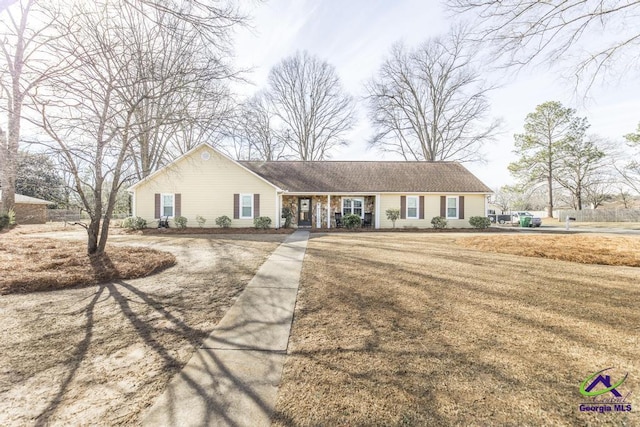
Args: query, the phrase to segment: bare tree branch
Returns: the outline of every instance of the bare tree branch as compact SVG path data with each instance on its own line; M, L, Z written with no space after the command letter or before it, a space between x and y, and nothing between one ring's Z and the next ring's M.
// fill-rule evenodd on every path
M545 63L554 66L561 64L568 67L568 76L575 80L576 88L584 88L585 94L597 80L612 75L620 77L637 68L640 61L638 50L640 43L640 34L637 23L640 16L640 1L569 0L561 1L509 0L448 0L447 4L452 11L471 18L478 23L477 34L482 40L492 42L495 48L491 57L496 59L502 58L507 66Z
M401 44L394 45L389 56L381 66L377 76L367 84L370 119L376 129L376 133L370 143L379 150L401 154L407 160L420 160L435 161L440 160L475 161L481 159L480 150L485 142L492 140L499 125L497 121L483 125L489 113L487 94L490 89L480 78L478 72L474 67L474 53L465 40L466 32L462 27L449 33L446 37L430 39L414 50L408 50Z
M345 93L334 67L324 61L305 52L298 52L294 56L284 59L277 65L273 67L269 75L269 98L275 109L275 114L281 122L284 142L300 160L321 160L328 158L331 149L339 145L347 145L342 135L352 127L354 120L354 107L352 97Z

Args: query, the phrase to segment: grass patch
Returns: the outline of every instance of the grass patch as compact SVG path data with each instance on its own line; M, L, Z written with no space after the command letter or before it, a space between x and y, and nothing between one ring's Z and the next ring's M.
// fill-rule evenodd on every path
M512 256L468 249L455 243L458 236L443 234L375 234L316 236L309 241L290 341L274 418L275 426L348 425L595 425L639 425L640 415L634 395L640 385L640 350L638 328L640 321L640 286L636 269L560 262L544 258L527 263ZM589 374L613 366L612 378L630 374L620 393L632 392L633 413L580 413L580 384Z
M108 246L106 252L101 255L87 255L85 242L38 238L10 237L0 240L0 294L20 293L61 289L79 285L90 285L118 279L128 279L144 277L175 264L176 260L172 254L147 248L135 247Z
M545 258L589 264L595 264L640 267L640 237L623 237L584 235L491 235L493 236L471 237L459 239L458 243L464 247L499 253L533 257Z

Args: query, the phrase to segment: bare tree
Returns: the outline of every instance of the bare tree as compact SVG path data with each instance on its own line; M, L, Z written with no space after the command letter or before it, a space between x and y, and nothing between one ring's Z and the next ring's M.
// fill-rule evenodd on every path
M278 132L274 125L275 117L274 109L269 100L268 95L264 92L259 92L245 102L240 108L239 127L238 125L239 136L248 143L248 160L260 160L269 161L280 160L287 158L286 149L281 133Z
M603 203L613 199L615 195L611 192L614 182L603 177L603 179L590 183L590 185L585 188L583 199L585 201L590 205L593 210L603 205Z
M429 39L414 50L408 50L401 44L394 45L389 56L381 66L377 76L365 86L368 92L369 118L377 131L370 144L380 150L401 154L406 160L431 161L445 160L466 161L480 160L482 144L493 138L499 125L497 121L485 125L489 109L487 93L490 89L480 77L480 73L474 67L474 50L465 41L466 31L458 27L444 37Z
M20 146L21 123L25 103L30 95L38 85L48 77L51 71L51 65L47 63L41 53L44 47L54 38L48 30L55 18L55 5L47 4L49 15L45 15L39 5L45 1L29 0L3 3L4 10L0 9L0 101L0 109L7 114L7 129L5 138L0 139L0 185L2 189L2 203L4 209L9 210L14 206L18 153Z
M74 188L90 219L88 224L82 224L88 232L88 253L99 254L104 252L108 236L110 221L118 200L118 192L126 181L135 176L140 147L149 142L157 142L156 137L144 133L166 130L165 126L176 126L183 123L182 116L167 103L172 102L184 109L189 108L196 98L190 97L189 91L207 79L201 74L185 77L184 72L213 65L205 57L200 65L170 64L176 59L175 52L160 47L178 48L185 40L180 40L177 45L166 44L165 36L171 38L172 34L158 35L152 31L168 31L168 25L147 29L146 22L150 14L133 7L124 0L107 0L90 2L77 1L68 7L69 12L62 24L69 29L69 34L50 47L69 58L70 72L52 79L40 89L37 107L40 114L41 124L50 139L49 150L60 156L67 171L72 175ZM151 145L144 148L146 153L157 156L163 145ZM176 37L189 35L178 28ZM186 61L196 61L195 57L181 57Z
M624 209L630 209L633 205L633 198L631 194L626 188L622 187L618 187L618 195Z
M247 17L240 12L235 1L224 2L201 0L186 0L178 2L163 0L123 0L131 9L135 10L160 27L164 26L164 21L157 18L171 16L182 21L198 34L202 41L217 49L226 50L230 48L231 40L231 31L235 26L247 24ZM150 9L158 13L151 13Z
M150 94L137 105L132 122L133 143L130 147L137 179L141 179L199 143L204 135L211 139L210 131L220 126L221 121L230 115L230 96L225 82L235 75L216 47L211 49L189 23L173 14L157 10L147 11L144 15L137 10L129 8L127 19L132 22L131 29L138 48L133 65L142 83L128 88L136 93L130 93L128 99L137 100L141 92ZM154 20L149 20L148 15L154 15ZM158 28L157 23L163 24Z
M569 74L580 84L585 83L587 90L598 77L604 77L607 72L620 76L627 74L629 69L637 69L639 62L640 31L638 31L637 19L640 12L640 1L567 0L562 1L512 0L446 0L450 9L465 16L472 15L482 39L496 43L493 58L505 57L507 65L520 65L543 62L550 65L569 64Z
M284 142L298 159L308 161L326 159L330 154L330 150L339 145L346 145L343 135L352 127L354 120L354 107L352 97L345 93L334 67L325 61L309 54L306 51L284 59L271 69L269 76L269 95L274 107L275 114L280 120Z
M502 215L506 212L510 211L514 203L520 195L518 191L513 187L507 186L505 185L495 190L492 199L492 203L500 208Z
M116 6L91 2L72 4L62 22L70 30L69 35L51 47L67 55L72 67L69 73L54 79L50 79L37 104L43 128L53 142L48 148L60 156L66 169L73 177L75 190L90 218L89 224L81 224L86 228L88 236L87 250L89 254L100 254L104 251L108 236L110 219L115 205L117 192L124 181L123 173L128 150L132 139L131 131L136 107L152 94L143 92L135 100L127 98L130 87L143 84L135 70L136 45L130 23L120 17L121 11Z

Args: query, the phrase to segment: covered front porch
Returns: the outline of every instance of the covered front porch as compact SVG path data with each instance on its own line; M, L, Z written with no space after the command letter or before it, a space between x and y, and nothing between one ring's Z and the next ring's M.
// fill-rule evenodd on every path
M355 214L359 216L363 222L363 226L368 226L372 228L380 228L380 194L343 194L337 193L335 194L281 194L279 197L280 213L286 208L290 209L292 216L291 227L298 228L325 229L336 228L340 226L340 220L344 215ZM281 216L279 227L285 227L285 219Z

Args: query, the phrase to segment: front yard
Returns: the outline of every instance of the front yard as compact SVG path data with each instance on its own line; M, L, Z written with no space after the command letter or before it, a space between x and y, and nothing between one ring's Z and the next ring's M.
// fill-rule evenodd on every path
M221 318L264 260L286 236L265 234L234 236L113 236L113 244L129 244L169 251L177 258L177 265L147 278L116 281L99 285L55 291L0 296L0 368L0 425L136 425L141 410L154 402L172 376L177 373Z
M572 263L561 259L589 262L615 259L637 266L640 243L639 237L570 236L458 233L311 233L273 425L601 425L640 425L640 289L638 268ZM136 425L142 410L152 404L225 313L264 260L287 235L283 234L207 235L114 235L113 244L156 248L174 254L177 264L153 276L48 292L0 295L0 367L0 425ZM600 414L580 412L580 383L591 374L608 367L614 381L629 373L620 390L634 406L632 412ZM61 230L57 237L73 238L79 235Z
M373 234L311 236L304 264L301 285L275 418L275 425L493 425L640 425L640 320L640 288L638 268L594 265L481 251L462 246L463 235L449 234ZM629 374L619 392L631 393L632 413L582 413L578 407L586 400L579 392L581 382L591 374L610 367L613 380ZM639 238L627 243L639 248Z

